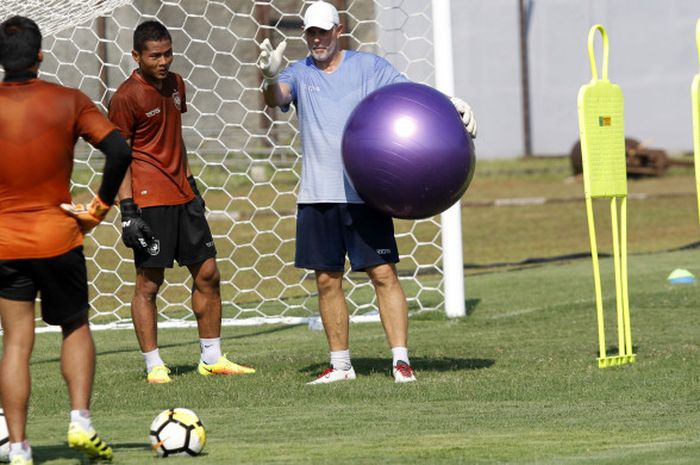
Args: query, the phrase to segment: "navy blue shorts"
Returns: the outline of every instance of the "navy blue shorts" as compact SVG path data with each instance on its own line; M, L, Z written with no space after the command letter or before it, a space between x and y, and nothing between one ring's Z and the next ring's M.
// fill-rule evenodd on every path
M37 259L0 260L0 297L10 300L33 302L39 293L41 300L41 308L42 318L47 324L56 325L66 324L87 314L89 308L86 265L82 245L56 257Z
M140 268L172 268L175 259L182 266L192 265L216 256L216 248L205 214L204 208L199 200L196 198L186 204L169 206L159 206L142 208L142 217L152 230L156 238L155 246L146 251L140 249L134 250L135 265Z
M364 204L342 204L323 203L319 204L299 204L297 214L295 267L323 271L343 271L345 267L345 257L347 253L353 271L361 271L370 267L386 263L397 263L399 259L392 218L371 208Z

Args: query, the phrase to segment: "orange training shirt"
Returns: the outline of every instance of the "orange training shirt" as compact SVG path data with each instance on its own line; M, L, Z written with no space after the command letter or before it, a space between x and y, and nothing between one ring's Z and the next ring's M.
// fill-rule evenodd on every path
M186 161L182 139L181 114L186 112L185 91L184 82L178 74L170 73L163 81L162 89L158 89L143 79L136 69L129 78L118 88L109 105L109 119L118 126L122 135L130 141L132 149L131 178L133 200L141 207L184 204L195 198L186 178Z
M71 202L70 186L74 147L79 136L94 146L116 129L85 94L77 90L35 78L16 82L0 82L0 260L55 257L83 244L83 238L77 220L63 212L59 204Z

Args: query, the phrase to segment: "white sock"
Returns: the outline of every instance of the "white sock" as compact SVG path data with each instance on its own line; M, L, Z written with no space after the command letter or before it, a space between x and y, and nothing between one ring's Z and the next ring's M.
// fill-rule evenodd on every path
M349 348L348 350L338 351L330 351L330 362L333 368L339 370L349 370L352 366L350 357L350 353Z
M9 445L10 449L9 453L9 457L12 458L16 456L21 456L27 460L32 460L32 453L31 448L27 440L21 442L11 443Z
M410 365L410 361L408 355L408 349L405 347L394 347L391 349L393 358L393 365L396 366L398 361L402 361Z
M222 355L220 344L220 337L218 338L200 338L200 357L202 361L206 364L213 364L217 362Z
M88 410L71 410L70 415L70 421L77 423L86 430L88 431L92 430L92 426L91 422L90 411Z
M164 363L160 356L158 347L155 350L147 352L142 352L146 365L146 371L149 372L156 366L164 365Z

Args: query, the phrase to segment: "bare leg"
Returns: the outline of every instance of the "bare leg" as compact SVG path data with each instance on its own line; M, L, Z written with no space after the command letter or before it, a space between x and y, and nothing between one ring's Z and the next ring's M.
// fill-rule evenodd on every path
M90 422L89 415L84 417L84 412L89 412L95 369L95 350L94 343L86 314L76 321L62 325L63 339L61 354L61 371L68 387L71 410L83 411L77 419L72 412L67 437L69 447L76 449L91 458L112 459L112 450L94 431Z
M79 320L68 325L62 326L63 336L63 342L61 350L61 370L68 387L71 410L89 410L95 370L95 349L88 323L87 314Z
M0 365L0 385L2 404L5 412L9 435L11 442L20 442L26 439L26 424L28 403L31 385L29 363L34 341L34 302L24 301L16 301L0 298L0 316L4 333L3 338L3 353Z
M220 275L214 258L210 258L200 263L188 266L194 280L192 295L192 308L197 320L198 330L200 338L216 338L220 337L221 329L222 305L220 291Z
M377 295L381 319L390 347L407 347L408 321L408 307L406 298L398 278L395 265L391 264L382 264L366 270L372 281Z
M149 352L157 349L157 315L156 300L159 289L163 282L164 276L164 270L160 268L137 268L136 283L135 293L132 301L131 312L137 338L142 352Z
M319 305L321 317L327 338L330 351L337 351L348 350L349 346L349 318L347 305L342 287L343 272L334 272L322 271L316 270L316 278L317 288L319 292Z

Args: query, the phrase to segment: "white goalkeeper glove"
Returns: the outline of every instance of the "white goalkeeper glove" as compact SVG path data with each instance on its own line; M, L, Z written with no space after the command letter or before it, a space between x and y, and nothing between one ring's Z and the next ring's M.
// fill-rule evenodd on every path
M287 45L286 40L281 42L274 50L270 42L266 37L260 46L261 52L258 61L258 65L262 72L266 86L276 83L277 79L282 63L282 58Z
M463 100L457 97L450 97L451 101L459 113L462 119L462 121L467 131L472 138L475 139L477 134L477 123L471 108L469 104Z

